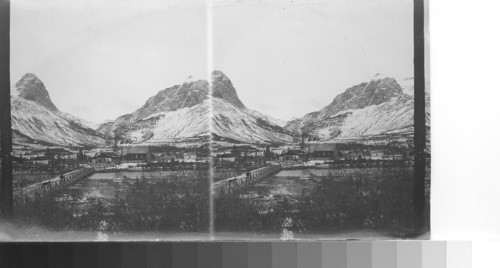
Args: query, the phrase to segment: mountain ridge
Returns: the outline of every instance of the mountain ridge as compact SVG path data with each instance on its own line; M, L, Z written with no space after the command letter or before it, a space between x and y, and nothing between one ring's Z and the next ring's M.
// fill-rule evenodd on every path
M407 133L409 129L413 127L413 98L407 92L411 81L407 81L403 89L395 78L377 75L369 81L358 84L348 88L338 95L327 105L321 109L313 112L308 113L302 117L293 119L287 122L284 128L298 136L305 136L309 139L327 141L339 138L359 138L392 133Z
M104 137L93 129L85 120L59 110L51 100L49 93L40 79L35 74L27 73L15 84L11 98L11 109L12 119L13 141L16 143L25 143L72 147L85 146L100 146L104 145L106 141Z
M292 137L274 121L271 117L247 108L239 98L237 92L229 78L222 71L216 70L211 73L211 81L189 78L180 85L175 85L160 91L155 95L149 98L143 106L132 113L120 116L114 121L101 124L97 130L108 137L113 137L115 133L121 137L124 142L136 143L155 142L188 139L208 139L211 133L222 138L226 138L242 142L257 143L284 142L291 141ZM279 131L273 136L272 129ZM180 123L182 118L186 119L184 123ZM212 111L214 116L210 117Z
M305 135L309 140L324 141L385 135L405 135L413 131L413 77L400 80L379 75L367 82L360 83L348 88L333 98L331 102L319 110L308 113L302 117L293 119L283 124L277 119L246 107L240 99L230 79L221 71L216 70L211 73L210 81L189 77L184 82L162 89L152 96L137 110L102 123L96 128L83 119L58 110L41 80L33 74L26 74L16 84L12 101L13 129L18 141L35 142L68 146L102 146L116 138L123 144L151 144L193 142L205 142L216 136L216 140L256 144L284 144L298 140ZM425 117L430 121L428 110Z

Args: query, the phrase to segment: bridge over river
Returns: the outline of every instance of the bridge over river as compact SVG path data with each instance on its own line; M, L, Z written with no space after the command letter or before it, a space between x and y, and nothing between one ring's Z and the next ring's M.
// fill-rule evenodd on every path
M14 197L18 199L23 201L28 200L34 200L73 184L82 179L87 177L91 175L95 172L94 168L84 168L75 170L57 177L30 185L14 192Z
M225 193L230 193L236 190L238 190L251 185L265 178L275 174L281 170L281 166L277 165L272 165L274 166L269 166L260 168L238 176L229 178L213 183L213 193L215 197Z
M30 185L14 192L15 198L19 200L35 200L54 192L55 191L60 190L77 182L84 178L88 177L95 173L94 168L84 168L64 174L62 177L57 177ZM244 187L253 185L261 180L277 173L281 170L281 166L276 165L256 169L241 175L228 178L214 183L213 186L213 192L215 196L217 196L223 193L229 193L244 188Z

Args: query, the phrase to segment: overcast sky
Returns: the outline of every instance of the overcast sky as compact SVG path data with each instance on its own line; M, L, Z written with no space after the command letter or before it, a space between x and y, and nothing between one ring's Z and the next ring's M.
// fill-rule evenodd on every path
M200 0L185 1L79 0L66 1L56 0L13 0L11 15L11 77L13 85L25 72L35 73L44 83L53 101L60 110L97 122L132 112L160 90L181 82L191 75L205 79L208 72L208 63L213 62L212 68L223 71L232 81L243 103L248 107L281 119L290 119L319 109L330 103L335 96L351 86L368 80L378 72L399 78L413 76L413 0L377 0L281 1L225 0L212 2L212 38L207 38L207 3ZM209 55L208 40L213 40L213 54Z

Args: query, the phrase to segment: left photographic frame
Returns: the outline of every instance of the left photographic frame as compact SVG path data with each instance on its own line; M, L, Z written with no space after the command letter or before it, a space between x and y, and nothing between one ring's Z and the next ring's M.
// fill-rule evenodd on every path
M207 77L207 48L206 3L202 1L179 1L138 3L117 1L101 1L47 2L25 1L5 3L2 12L8 12L6 36L7 56L2 62L7 79L3 79L2 93L5 110L2 117L3 209L0 240L11 241L204 240L209 237L210 223L210 137L209 133L210 89Z

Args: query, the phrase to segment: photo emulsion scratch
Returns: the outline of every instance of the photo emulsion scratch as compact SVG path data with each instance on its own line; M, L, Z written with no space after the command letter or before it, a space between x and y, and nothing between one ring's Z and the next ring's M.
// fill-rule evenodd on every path
M209 83L209 95L208 97L211 104L213 101L213 82L211 78L211 70L213 70L213 4L212 0L207 0L207 65L207 80ZM209 210L210 224L210 231L211 239L214 239L214 206L213 197L214 187L213 189L214 181L214 162L209 160L209 166L210 172L209 183L210 205L209 203L210 212ZM209 115L210 120L209 129L210 134L209 138L209 152L210 158L213 154L213 137L210 133L213 133L213 128L211 118L213 118L213 106L210 104Z
M261 1L205 0L179 1L71 1L50 0L43 4L30 0L11 2L10 103L12 143L12 177L3 172L2 181L12 182L12 216L3 209L0 224L0 239L4 241L227 240L292 240L399 239L428 238L430 234L430 126L429 93L423 70L428 67L421 41L413 38L426 28L422 3L410 0Z

